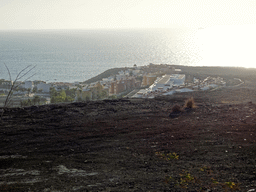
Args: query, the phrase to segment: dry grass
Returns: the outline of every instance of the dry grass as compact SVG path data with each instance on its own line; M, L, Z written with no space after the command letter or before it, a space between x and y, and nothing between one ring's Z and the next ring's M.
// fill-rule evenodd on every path
M196 108L196 106L195 102L193 98L190 98L186 100L184 106L182 107L178 104L176 104L172 107L171 112L172 113L180 113L185 111L183 110Z
M184 108L190 108L188 109L196 108L196 104L195 103L194 98L190 98L186 100L184 106Z

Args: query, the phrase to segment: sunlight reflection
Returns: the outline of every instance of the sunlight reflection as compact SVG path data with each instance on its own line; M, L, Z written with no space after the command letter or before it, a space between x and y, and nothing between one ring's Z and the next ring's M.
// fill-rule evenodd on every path
M232 66L239 67L256 68L256 59L254 53L256 42L255 32L256 32L256 25L249 25L247 26L222 26L206 28L207 29L198 30L197 35L197 40L200 47L201 47L200 52L202 59L199 63L199 65L214 66Z

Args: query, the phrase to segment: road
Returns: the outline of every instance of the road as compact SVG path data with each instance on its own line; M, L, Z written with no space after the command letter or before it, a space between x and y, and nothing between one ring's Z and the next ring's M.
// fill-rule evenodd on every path
M134 90L127 94L125 97L129 97L127 98L131 97L137 93L140 89L134 89Z

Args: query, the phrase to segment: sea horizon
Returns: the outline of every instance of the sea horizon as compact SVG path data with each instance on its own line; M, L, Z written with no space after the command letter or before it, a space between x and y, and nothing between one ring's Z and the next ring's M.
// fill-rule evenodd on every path
M4 65L5 63L10 71L13 78L24 68L29 65L36 66L35 71L36 75L30 80L42 80L48 82L73 82L77 81L81 82L89 79L111 68L131 67L135 64L138 66L148 65L148 63L193 66L208 66L235 67L256 68L256 60L253 56L252 45L256 42L253 31L244 30L234 31L232 35L229 34L230 30L204 29L183 29L179 28L171 29L158 29L103 29L99 30L87 29L45 30L16 30L0 31L0 79L9 79L7 70ZM241 38L236 38L238 33Z

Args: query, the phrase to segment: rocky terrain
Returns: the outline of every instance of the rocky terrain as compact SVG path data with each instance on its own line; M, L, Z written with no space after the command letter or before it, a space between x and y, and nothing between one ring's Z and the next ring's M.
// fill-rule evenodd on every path
M256 191L256 90L255 82L247 79L237 87L235 83L227 87L210 91L205 91L177 94L171 96L152 99L126 99L95 101L65 104L46 105L23 108L9 108L4 114L0 123L0 191L125 191ZM175 104L184 105L185 100L193 97L197 107L185 110L177 116L170 116L172 108Z

